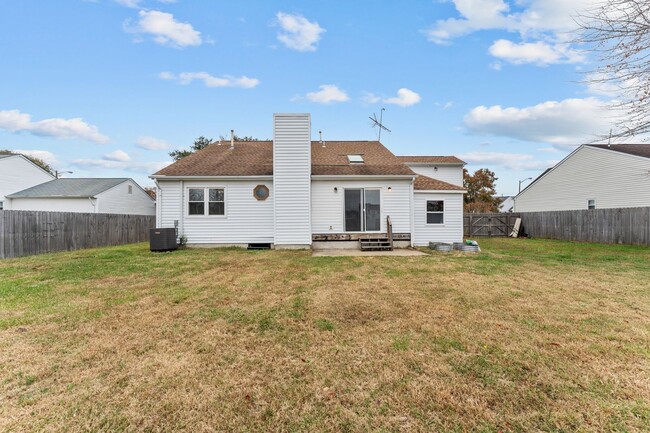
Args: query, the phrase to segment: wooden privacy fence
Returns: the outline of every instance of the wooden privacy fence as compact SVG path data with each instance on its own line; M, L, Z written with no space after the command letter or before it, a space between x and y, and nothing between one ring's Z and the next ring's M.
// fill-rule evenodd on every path
M465 238L488 236L492 237L499 236L509 236L513 229L515 222L519 215L514 213L464 213L464 234Z
M143 215L100 214L61 212L27 211L5 211L0 211L0 258L9 258L53 252L124 244L144 241L148 240L149 229L155 227L155 216Z
M561 211L532 212L512 213L469 213L464 215L464 234L466 238L486 236L508 236L512 231L516 218L520 217L522 221L520 235L524 233L532 237L588 242L607 243L615 243L635 245L650 245L650 206L641 208L625 208Z
M613 244L650 245L650 206L641 208L628 208L535 212L520 213L525 233L532 237Z

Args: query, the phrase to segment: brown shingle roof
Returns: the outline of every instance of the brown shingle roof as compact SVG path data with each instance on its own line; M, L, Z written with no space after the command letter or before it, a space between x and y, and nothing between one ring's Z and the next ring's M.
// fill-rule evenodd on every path
M179 176L256 176L273 174L273 149L271 141L257 141L255 142L235 142L234 149L230 149L230 142L225 142L220 145L215 143L160 170L154 175ZM312 175L416 175L413 171L405 165L378 141L326 141L323 146L319 141L312 141ZM349 164L347 154L357 154L363 156L364 164Z
M312 175L416 175L413 171L401 162L397 157L378 141L326 141L323 145L315 140L312 144ZM351 154L361 155L365 162L361 164L350 164L346 156Z
M632 144L598 145L590 145L588 146L598 148L605 149L625 153L643 157L650 158L650 142L645 144Z
M465 164L465 162L458 158L454 156L396 156L400 161L404 163L413 163L452 164Z
M203 149L176 162L158 171L155 175L178 176L260 176L273 174L273 155L272 142L268 141L244 142L236 142L234 148L230 150L230 143L225 141L221 144L213 143Z
M440 190L461 191L465 189L461 186L458 186L422 175L418 175L414 183L414 190Z

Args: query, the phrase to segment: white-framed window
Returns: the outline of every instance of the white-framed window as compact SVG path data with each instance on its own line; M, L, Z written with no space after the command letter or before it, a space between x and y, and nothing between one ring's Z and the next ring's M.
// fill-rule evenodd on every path
M444 224L444 200L427 200L426 205L426 220L427 224Z
M225 188L188 188L187 193L187 214L190 216L225 216Z
M594 199L588 199L587 202L587 208L591 210L592 209L596 209L596 200Z

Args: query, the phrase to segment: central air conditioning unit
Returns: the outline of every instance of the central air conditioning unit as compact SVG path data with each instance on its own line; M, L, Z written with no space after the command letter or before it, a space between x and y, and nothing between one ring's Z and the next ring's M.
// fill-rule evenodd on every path
M178 248L176 236L176 228L151 228L150 231L150 251L155 252L173 251Z

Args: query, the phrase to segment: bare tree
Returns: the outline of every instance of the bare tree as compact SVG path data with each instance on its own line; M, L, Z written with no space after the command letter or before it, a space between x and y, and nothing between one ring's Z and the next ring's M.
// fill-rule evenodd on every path
M586 45L588 49L597 55L600 65L588 74L586 80L588 84L608 90L616 95L612 104L613 108L620 111L620 116L616 122L616 128L610 136L614 138L624 138L644 135L650 132L650 0L604 0L590 11L579 16L577 20L580 32L578 42Z

